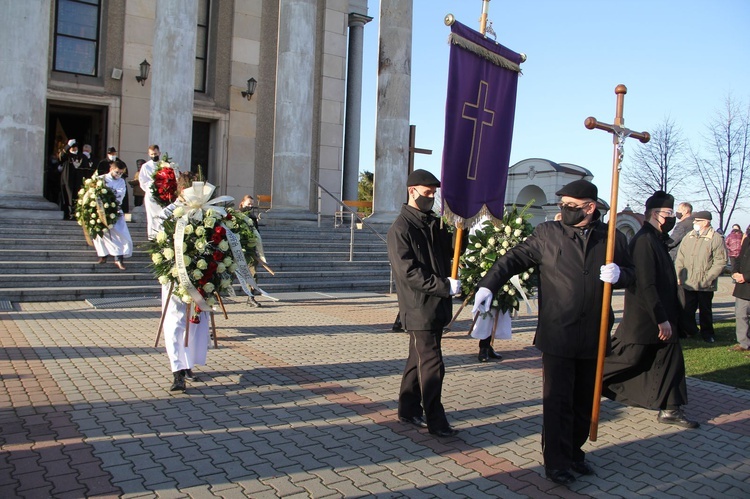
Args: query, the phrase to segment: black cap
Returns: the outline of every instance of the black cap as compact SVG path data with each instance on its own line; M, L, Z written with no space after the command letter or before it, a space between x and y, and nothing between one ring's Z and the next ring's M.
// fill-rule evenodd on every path
M107 150L107 153L110 154L117 153L117 151L115 147L110 146Z
M698 219L711 221L712 217L711 212L707 211L699 211L697 212L693 212L692 215L693 219Z
M407 182L407 187L416 186L440 187L440 181L431 173L425 170L421 169L417 169L412 172L408 177Z
M594 184L586 180L582 179L571 182L556 192L556 196L566 196L578 199L591 199L596 201L598 198L598 189Z
M664 191L660 190L655 192L652 196L648 198L645 205L647 210L655 208L663 208L674 209L674 197Z

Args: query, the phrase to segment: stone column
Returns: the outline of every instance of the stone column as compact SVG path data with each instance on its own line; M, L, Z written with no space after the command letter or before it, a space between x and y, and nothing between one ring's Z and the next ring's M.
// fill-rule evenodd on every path
M313 119L317 0L280 0L276 85L276 98L272 190L272 209L264 216L268 218L302 220L316 220L316 215L310 211L310 179L312 168L312 141Z
M358 194L360 147L362 84L363 36L364 25L373 19L371 17L352 12L349 16L349 43L347 73L347 83L345 129L343 175L343 185L342 200L357 200Z
M62 219L63 213L58 206L43 198L44 167L48 164L48 151L45 142L46 111L45 107L48 78L48 60L50 45L51 0L40 0L33 2L19 2L12 0L0 0L0 25L4 39L17 41L0 52L0 67L4 68L0 73L0 149L3 179L0 183L0 218Z
M380 0L379 65L375 154L373 213L367 221L378 223L391 223L399 213L401 206L406 199L406 181L408 174L410 90L413 4L412 0Z
M162 154L167 153L185 170L189 168L191 159L196 45L198 0L157 0L153 53L150 81L151 89L151 98L149 142L159 145Z

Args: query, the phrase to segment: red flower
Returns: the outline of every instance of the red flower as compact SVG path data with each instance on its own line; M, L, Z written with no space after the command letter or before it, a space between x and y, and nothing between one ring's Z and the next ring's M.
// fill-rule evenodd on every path
M213 254L214 264L216 266L215 262L223 261L224 257L224 253L218 250L215 250ZM210 265L209 263L209 267L210 269ZM214 269L215 271L215 266Z

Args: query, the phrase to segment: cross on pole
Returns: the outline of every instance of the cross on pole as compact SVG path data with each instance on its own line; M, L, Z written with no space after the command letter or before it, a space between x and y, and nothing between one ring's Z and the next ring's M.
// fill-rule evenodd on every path
M431 155L433 151L429 149L417 148L415 147L416 133L416 125L410 125L409 130L409 149L408 170L407 175L412 173L414 169L415 159L415 153Z
M623 109L624 105L624 97L627 92L626 86L621 84L614 89L617 96L616 112L614 124L601 123L593 117L588 117L584 122L585 128L603 130L613 134L614 149L613 154L612 181L605 263L612 263L614 258L615 232L620 165L624 154L624 142L629 137L637 138L641 143L647 143L650 139L650 134L646 132L635 132L624 127ZM612 284L605 282L603 289L603 298L601 314L599 344L590 433L589 437L591 441L596 441L597 437L604 362L606 352L607 336L609 332L609 311L611 304Z
M467 174L467 179L476 179L483 131L485 126L493 127L494 123L494 118L495 112L487 107L487 99L489 91L489 87L487 82L481 81L478 91L476 103L465 102L462 111L462 118L473 121L472 144Z

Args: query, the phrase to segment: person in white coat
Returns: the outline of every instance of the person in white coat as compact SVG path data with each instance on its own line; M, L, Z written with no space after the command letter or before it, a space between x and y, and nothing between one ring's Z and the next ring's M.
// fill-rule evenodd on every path
M163 330L165 346L173 376L173 382L169 391L185 391L187 378L193 381L200 381L192 370L195 365L205 365L206 361L209 337L210 314L206 311L201 311L197 316L198 323L191 322L188 329L188 306L174 293L170 294L170 284L162 285L162 310L166 310L163 325ZM171 217L174 210L180 204L180 200L160 210L153 219L154 238L162 229L163 221ZM183 174L178 179L178 191L190 186L190 174ZM185 333L188 333L188 346L185 346Z
M98 264L106 263L108 255L114 256L114 264L121 270L126 270L122 258L131 258L133 249L133 245L122 209L118 207L118 213L115 225L105 233L93 239L93 243L99 257ZM100 177L108 187L113 190L119 207L127 193L126 184L122 176L125 171L125 164L118 160L110 162L110 172Z
M149 161L143 164L139 171L138 178L141 189L144 191L144 200L143 204L146 210L147 222L147 233L149 239L153 239L160 230L160 223L156 221L162 210L162 206L154 199L151 188L153 181L153 175L159 162L160 154L160 150L158 145L152 144L148 149Z

